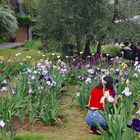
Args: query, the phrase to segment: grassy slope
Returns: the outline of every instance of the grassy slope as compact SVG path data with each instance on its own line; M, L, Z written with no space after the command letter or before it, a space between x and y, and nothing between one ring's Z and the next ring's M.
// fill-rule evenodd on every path
M0 50L0 57L3 57L5 59L11 59L11 60L15 58L15 54L20 53L22 54L18 57L21 59L27 59L27 60L29 59L25 57L27 56L31 56L33 58L30 60L37 60L41 59L45 57L46 58L51 58L51 56L52 58L51 53L46 53L42 52L38 53L40 52L36 50L32 50L34 49L28 51L16 49L4 49ZM60 54L55 54L58 55ZM41 56L44 55L46 56Z

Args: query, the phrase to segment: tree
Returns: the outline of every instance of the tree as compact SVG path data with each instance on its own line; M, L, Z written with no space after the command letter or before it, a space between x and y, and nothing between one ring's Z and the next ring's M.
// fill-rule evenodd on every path
M104 28L104 26L99 26L104 22L105 24L105 13L106 15L104 8L105 4L103 0L77 0L79 1L71 0L56 0L52 1L48 0L42 0L40 6L40 14L38 22L38 27L41 32L41 36L46 40L46 39L51 38L56 39L54 40L65 42L63 43L71 42L71 40L75 40L75 42L77 45L77 52L79 53L80 51L82 39L85 39L86 43L85 42L86 49L84 50L89 50L90 40L94 34L98 34L100 27Z
M18 25L15 15L14 17L14 12L12 10L11 11L9 7L4 5L0 5L0 36L11 37L15 37L15 33L18 27Z
M140 34L139 27L140 29L140 23L134 21L133 18L134 17L139 14L140 8L140 1L134 0L115 0L113 7L114 9L114 14L112 22L113 22L112 27L110 29L109 37L122 41L127 42L139 42Z
M41 0L40 3L40 12L37 26L41 36L42 36L44 40L52 39L66 43L74 41L77 45L77 50L78 54L80 52L82 40L86 41L85 42L85 55L89 55L90 53L90 48L89 48L94 35L96 35L96 39L98 42L97 48L97 52L100 53L101 46L104 39L105 38L119 39L122 40L128 36L127 31L127 27L131 27L133 33L134 31L133 26L135 29L137 25L136 25L125 20L131 17L137 13L138 9L138 2L135 0L114 0L114 4L110 4L107 0L76 0L78 1L72 0ZM116 21L121 19L125 22L117 24ZM117 35L116 32L120 32Z
M38 10L38 6L39 2L38 0L22 0L22 4L24 8L25 13L31 16L32 17L33 17L37 14Z

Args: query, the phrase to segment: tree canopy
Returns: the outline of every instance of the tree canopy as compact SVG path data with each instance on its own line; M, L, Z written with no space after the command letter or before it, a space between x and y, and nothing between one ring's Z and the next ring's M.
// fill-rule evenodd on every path
M15 15L14 17L14 13L8 6L4 5L1 4L0 7L0 36L4 36L9 37L7 36L12 37L14 37L17 29L18 28L18 24Z

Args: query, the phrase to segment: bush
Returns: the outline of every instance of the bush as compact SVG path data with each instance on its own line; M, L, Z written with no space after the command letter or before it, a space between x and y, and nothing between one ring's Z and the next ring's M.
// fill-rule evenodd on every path
M20 24L29 25L32 23L32 19L30 15L20 16L18 13L16 16L18 21Z
M32 48L38 50L43 50L44 48L44 43L40 40L29 40L24 42L24 46L27 48Z
M49 48L47 48L49 52L61 52L62 45L63 44L54 40L49 40L47 44L47 47Z
M107 46L102 46L102 53L109 54L113 56L121 56L121 51L119 47L118 46L110 45L105 45Z

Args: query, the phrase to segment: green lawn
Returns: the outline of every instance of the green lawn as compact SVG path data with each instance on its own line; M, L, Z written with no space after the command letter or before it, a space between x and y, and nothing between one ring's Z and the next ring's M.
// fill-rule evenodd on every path
M35 50L31 49L27 51L23 50L15 49L4 49L0 50L0 60L2 58L7 59L11 59L11 60L15 58L15 54L21 53L21 55L17 57L20 59L24 59L22 60L26 59L27 60L30 59L25 57L27 56L31 56L31 60L33 60L33 61L45 58L51 58L52 57L51 53L40 52L40 51ZM57 53L56 55L61 55Z
M62 136L58 135L59 136L53 135L55 136L49 135L51 136L47 135L47 131L46 134L41 134L43 135L39 134L34 134L30 135L28 134L22 135L18 135L15 140L67 140L67 138L65 138L61 135ZM97 136L93 135L94 136L88 136L90 137L85 136L87 137L82 137L76 140L103 140L101 136Z

